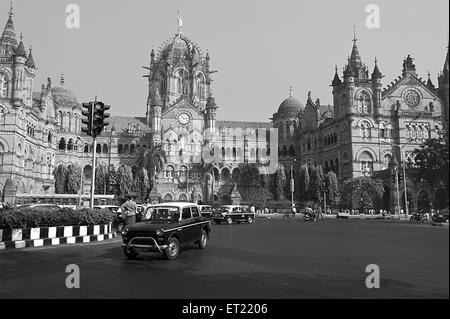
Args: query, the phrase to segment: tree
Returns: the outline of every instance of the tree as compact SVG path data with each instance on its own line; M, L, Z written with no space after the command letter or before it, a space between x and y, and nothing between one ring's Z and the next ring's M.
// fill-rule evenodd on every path
M150 184L149 176L148 172L146 168L141 168L138 173L138 175L136 181L136 189L139 196L141 200L145 200L149 192Z
M98 164L96 169L95 180L95 193L98 194L106 194L107 188L107 181L108 169L105 165L101 164Z
M255 180L259 173L258 167L254 164L246 164L240 167L240 169L239 184L243 186L246 193L246 197L248 200L251 185L255 182Z
M373 179L369 177L357 177L359 178L349 179L345 180L342 184L342 197L345 202L350 205L354 208L361 209L363 213L365 210L374 208L374 203L377 199L381 199L384 194L384 189L382 181L380 180Z
M117 173L114 166L111 166L108 171L107 178L106 177L107 185L107 194L111 195L115 195L117 192Z
M285 192L286 186L288 183L285 169L283 165L279 163L276 174L275 187L275 194L276 200L281 201L285 200Z
M55 192L58 194L63 194L67 193L67 179L69 171L66 165L65 164L61 164L54 170L55 186Z
M252 205L254 205L257 209L261 209L267 207L268 202L272 201L273 197L272 193L266 188L262 187L258 187L254 193L250 196L249 201Z
M331 208L339 204L340 198L339 183L338 181L337 176L332 170L325 175L325 186L327 198L327 202L330 204Z
M67 184L67 193L70 194L76 194L80 191L81 183L81 176L82 172L81 171L81 167L77 164L73 164L75 165L70 165L68 169Z
M116 193L120 199L122 199L129 195L133 194L134 188L135 182L134 184L132 169L131 167L126 165L121 165L123 166L120 166L117 172L117 191Z
M308 194L310 186L310 178L308 166L305 164L301 167L300 171L299 180L299 185L301 198L307 200L308 198Z
M156 182L156 175L161 172L164 168L167 162L166 152L161 144L156 144L158 145L153 145L146 150L145 153L142 149L137 160L137 164L140 169L145 168L148 173L150 183L150 187L153 188Z
M316 167L312 166L309 167L310 180L309 191L310 199L322 203L323 199L324 183L324 178L322 166L320 166L320 165Z
M448 192L449 187L449 150L448 145L445 141L436 139L429 139L421 145L420 149L416 149L412 154L415 160L415 165L422 170L423 178L433 185L440 182L444 182Z

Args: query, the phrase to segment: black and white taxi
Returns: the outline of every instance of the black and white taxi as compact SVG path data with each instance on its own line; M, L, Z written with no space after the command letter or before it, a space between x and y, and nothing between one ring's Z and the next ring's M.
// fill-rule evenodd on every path
M195 204L183 202L176 202L149 206L143 216L143 220L133 225L125 227L122 231L123 246L125 255L131 259L135 259L140 253L153 252L160 252L166 259L171 260L178 258L181 247L191 244L196 244L201 249L206 248L212 230L210 221L201 216L199 207Z

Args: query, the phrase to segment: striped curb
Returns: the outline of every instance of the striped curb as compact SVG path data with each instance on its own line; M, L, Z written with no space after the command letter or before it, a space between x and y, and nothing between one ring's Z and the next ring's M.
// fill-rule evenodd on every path
M15 229L11 230L5 229L0 229L0 250L9 249L17 249L29 247L58 246L56 245L73 244L86 243L102 241L114 238L116 237L116 233L112 231L112 227L111 223L106 225L84 226L68 226L52 227L25 229Z

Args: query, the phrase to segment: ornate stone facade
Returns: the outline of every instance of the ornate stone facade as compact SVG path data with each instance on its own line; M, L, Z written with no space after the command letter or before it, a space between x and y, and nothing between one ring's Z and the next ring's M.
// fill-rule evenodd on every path
M319 100L313 101L310 92L305 107L299 102L287 113L284 108L285 100L273 118L274 126L280 130L280 160L287 165L292 164L298 169L300 164L322 165L325 171L335 171L341 179L370 176L377 172L388 170L389 164L394 156L402 162L404 161L410 166L414 165L413 151L428 138L439 138L446 134L443 125L448 117L448 55L445 63L444 70L439 78L439 89L435 87L430 77L425 81L417 75L413 57L409 56L404 60L402 74L383 90L383 76L375 59L372 75L361 58L355 38L351 54L343 73L343 80L339 76L337 67L332 83L333 106L321 105ZM393 204L395 195L389 178L385 181L388 193L393 193L389 202ZM418 182L410 179L410 185L414 185ZM430 198L435 196L437 189L431 193Z

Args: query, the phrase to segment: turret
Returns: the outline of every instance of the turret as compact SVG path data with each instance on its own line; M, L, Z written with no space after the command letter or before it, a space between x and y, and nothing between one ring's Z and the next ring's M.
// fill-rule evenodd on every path
M210 134L214 134L216 126L216 111L218 107L216 103L215 98L211 92L206 105L206 128L209 132Z
M381 109L382 93L382 81L383 76L378 67L378 62L376 58L375 59L375 65L374 69L372 73L372 88L373 92L374 112L375 116L380 116Z

